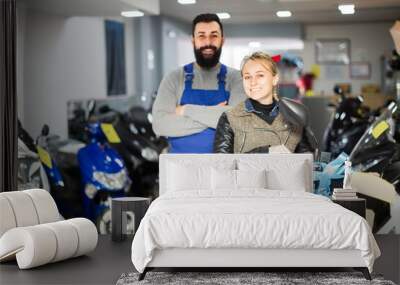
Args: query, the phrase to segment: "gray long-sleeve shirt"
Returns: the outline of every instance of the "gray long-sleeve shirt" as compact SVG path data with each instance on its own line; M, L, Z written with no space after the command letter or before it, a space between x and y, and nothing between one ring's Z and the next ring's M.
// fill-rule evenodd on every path
M153 106L153 130L158 136L176 137L189 135L201 132L207 128L216 128L219 118L223 112L235 106L246 98L243 88L241 75L239 71L228 67L225 82L225 89L230 92L230 98L227 106L205 106L189 104L185 105L184 116L175 115L175 110L179 103L183 94L185 80L183 66L166 75L161 82L156 99ZM218 82L217 75L220 69L220 64L209 70L203 69L194 64L194 75L192 89L214 90L218 89Z

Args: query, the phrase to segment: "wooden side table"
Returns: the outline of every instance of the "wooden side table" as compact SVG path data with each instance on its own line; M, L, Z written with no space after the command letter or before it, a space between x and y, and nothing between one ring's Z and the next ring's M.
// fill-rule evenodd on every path
M355 199L347 200L342 200L332 199L333 202L338 204L345 208L354 212L358 214L364 218L366 218L366 200L362 198L353 198Z
M151 198L137 197L122 197L118 198L113 198L111 207L112 211L112 241L123 241L126 237L126 229L127 225L126 218L123 217L127 211L132 211L134 215L135 227L135 233L138 228L140 223L146 212L151 202Z

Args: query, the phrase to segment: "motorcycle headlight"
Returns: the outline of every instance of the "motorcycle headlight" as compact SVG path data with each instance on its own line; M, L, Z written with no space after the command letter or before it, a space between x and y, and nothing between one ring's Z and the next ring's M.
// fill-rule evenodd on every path
M154 161L152 162L158 161L158 153L154 150L148 147L146 147L141 150L141 154L143 158L149 161Z
M110 183L111 187L115 189L120 189L124 188L127 177L125 170L121 170L120 172L113 174L109 175Z
M97 171L93 173L93 178L101 184L103 185L110 190L119 190L123 189L125 185L128 178L125 169L122 169L122 170L116 173L108 174L110 173L99 172Z
M108 184L108 180L105 174L106 173L95 171L93 174L93 179L100 183L100 184L104 184L102 185L109 187L107 186Z
M85 189L85 193L88 198L93 199L97 191L96 187L92 184L86 184Z

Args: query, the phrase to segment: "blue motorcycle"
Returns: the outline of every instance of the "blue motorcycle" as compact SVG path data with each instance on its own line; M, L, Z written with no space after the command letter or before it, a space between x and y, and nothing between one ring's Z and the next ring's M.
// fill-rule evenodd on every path
M47 178L49 191L53 197L62 216L67 219L71 218L84 216L82 204L82 199L80 193L80 187L81 188L79 176L80 174L78 164L76 159L76 155L79 149L85 146L83 143L72 140L61 140L60 137L49 132L49 126L45 124L42 129L40 136L37 137L36 144L36 149Z
M87 145L79 150L78 155L78 159L83 187L83 205L85 210L85 216L95 222L100 234L110 233L111 223L111 198L127 196L125 195L130 189L131 181L122 158L115 150L110 147L108 142L119 139L118 135L110 124L102 124L97 122L93 123L89 123L86 128L90 141Z
M45 124L42 128L41 135L37 138L36 142L38 154L42 164L43 168L44 168L50 183L50 187L65 187L64 183L63 178L57 165L55 161L52 157L49 152L48 146L49 126Z

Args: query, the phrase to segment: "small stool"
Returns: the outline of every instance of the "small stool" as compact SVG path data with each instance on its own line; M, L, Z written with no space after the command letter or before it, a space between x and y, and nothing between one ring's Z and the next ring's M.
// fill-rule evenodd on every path
M113 198L111 207L112 211L112 241L122 241L126 239L126 229L127 225L126 220L123 216L127 211L131 211L134 213L135 227L135 233L138 228L140 223L140 222L144 216L151 202L151 198L137 197L122 197L118 198Z

